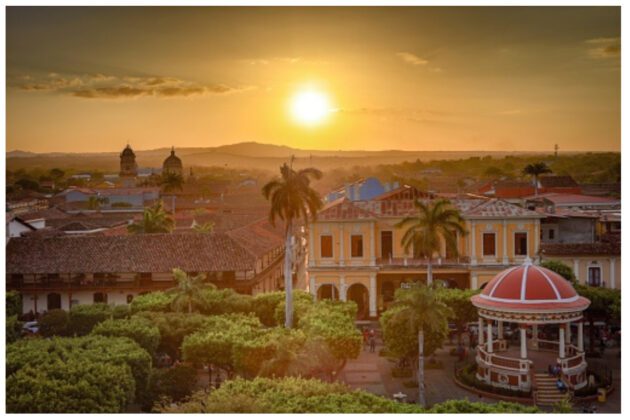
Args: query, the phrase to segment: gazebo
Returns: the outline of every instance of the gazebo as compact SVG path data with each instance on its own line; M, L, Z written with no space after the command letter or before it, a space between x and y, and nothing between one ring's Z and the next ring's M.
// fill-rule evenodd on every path
M548 364L560 364L560 375L569 389L574 390L586 385L586 363L583 340L583 312L590 304L589 300L578 295L570 283L555 272L533 264L529 258L523 265L510 268L499 273L485 286L481 293L471 298L472 304L478 308L479 324L477 355L477 379L494 387L530 392L536 373L547 372ZM516 324L519 332L520 342L517 349L510 348L508 341L504 337L504 326ZM557 326L558 341L539 339L539 326ZM577 324L577 339L572 343L571 323Z

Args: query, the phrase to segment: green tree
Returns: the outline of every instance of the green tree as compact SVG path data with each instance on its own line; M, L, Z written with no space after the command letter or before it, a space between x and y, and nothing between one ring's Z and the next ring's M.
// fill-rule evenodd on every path
M214 222L205 222L207 223L199 224L195 223L193 227L194 230L199 233L212 233L214 230L215 225Z
M433 255L440 252L442 240L445 244L447 249L454 255L458 255L457 244L457 235L465 235L464 221L458 210L452 206L448 200L442 199L426 204L420 200L415 200L414 205L418 212L415 216L406 217L395 226L406 229L401 241L407 255L413 248L415 258L424 257L428 259L427 270L427 284L431 285L433 281L432 270Z
M213 287L215 286L211 284L204 284L205 275L201 274L195 276L191 276L176 267L173 271L173 276L177 282L177 287L174 289L170 289L175 292L175 297L172 303L174 308L186 307L188 313L192 313L194 306L199 304L200 300L200 294L204 288Z
M96 325L92 330L91 334L95 335L99 335L107 337L126 337L135 341L151 355L155 355L156 350L160 342L160 333L158 328L145 318L134 317L130 319L108 319Z
M590 300L590 306L583 312L589 323L589 352L595 353L595 331L594 324L595 320L601 320L608 324L612 322L621 323L621 294L619 290L588 286L580 284L574 286L578 294Z
M576 279L572 268L564 263L560 261L556 260L544 260L540 265L550 270L555 272L567 280L575 283Z
M22 323L18 320L17 315L6 316L6 327L5 331L6 337L6 344L12 343L20 339L21 335L22 327Z
M451 308L452 316L448 319L457 325L458 343L461 344L462 334L467 324L476 320L478 316L477 309L471 302L471 297L479 293L480 290L449 288L441 288L436 289L437 296L447 307Z
M88 199L87 205L89 210L95 210L99 211L100 210L102 205L109 203L109 199L105 197L91 196Z
M6 306L6 315L7 317L15 315L19 317L22 313L22 301L21 294L16 291L12 290L6 292L5 298Z
M69 333L81 336L89 334L95 325L111 317L112 315L112 307L104 303L99 303L97 304L88 304L74 305L69 312L69 325L68 323Z
M197 371L193 366L180 365L169 368L163 369L154 369L151 374L150 387L143 409L149 410L156 402L165 400L169 403L178 402L192 394L197 384Z
M136 296L131 303L130 308L132 313L144 311L167 312L172 311L172 303L176 296L172 293L166 293L161 291L154 292Z
M177 191L183 191L183 187L184 181L183 176L179 174L171 171L166 171L162 176L160 180L160 185L165 193Z
M271 224L275 226L276 217L285 222L285 249L284 272L286 306L285 317L285 327L290 329L293 325L292 290L293 285L292 272L292 245L293 225L295 221L301 218L305 221L316 219L317 213L323 204L320 195L310 185L312 179L321 179L322 172L314 168L308 168L295 171L292 166L293 158L290 166L284 163L280 169L281 177L273 179L263 187L262 194L266 199L271 201L270 218Z
M550 168L543 162L534 162L536 163L531 163L525 166L523 170L523 173L532 177L535 189L535 195L538 196L538 179L540 175L552 172Z
M54 179L52 180L58 181L62 179L65 175L65 172L62 170L58 168L54 168L49 171L49 175Z
M441 332L445 337L448 326L447 319L453 316L450 309L438 296L434 289L414 282L408 289L400 289L396 291L395 298L392 308L393 316L385 317L384 328L388 333L384 335L386 346L390 348L388 341L392 341L391 323L407 327L398 333L402 336L413 334L418 338L414 341L418 349L418 403L422 406L426 406L424 376L425 330L434 334Z
M58 336L65 336L69 334L70 328L69 315L65 310L59 309L53 309L42 315L38 321L40 334L45 337Z
M146 233L170 233L174 227L174 220L168 216L164 209L162 201L159 201L151 207L144 210L143 218L140 222L136 222L128 226L128 231L133 234Z

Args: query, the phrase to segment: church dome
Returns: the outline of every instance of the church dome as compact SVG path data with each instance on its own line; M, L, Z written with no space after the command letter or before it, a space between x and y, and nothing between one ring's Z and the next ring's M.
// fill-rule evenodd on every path
M163 166L163 171L165 172L169 171L172 172L176 172L181 174L183 167L181 159L175 155L174 147L172 148L171 153L164 161Z
M484 308L513 310L522 309L532 310L541 309L576 310L583 310L590 304L589 300L578 295L571 283L558 274L546 268L532 264L530 259L525 264L507 269L497 274L484 288L480 294L472 298L473 305Z
M131 157L135 158L135 154L131 148L129 144L128 144L122 152L121 155L121 157Z

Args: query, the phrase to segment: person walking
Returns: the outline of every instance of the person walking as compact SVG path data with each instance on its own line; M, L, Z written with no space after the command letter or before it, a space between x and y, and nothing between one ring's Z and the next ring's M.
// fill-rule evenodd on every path
M375 334L374 330L371 330L370 333L369 340L370 352L373 353L375 352L376 340Z

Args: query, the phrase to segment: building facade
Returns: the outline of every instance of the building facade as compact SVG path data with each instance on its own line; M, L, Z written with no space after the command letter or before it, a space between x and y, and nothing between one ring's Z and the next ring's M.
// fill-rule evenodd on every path
M376 317L392 303L396 289L406 282L426 281L427 263L426 259L415 259L411 253L406 254L400 242L405 230L394 226L406 216L414 215L416 211L412 197L423 195L410 187L403 187L369 201L352 201L342 198L327 205L318 213L317 221L309 225L309 251L308 262L309 290L319 298L334 298L356 301L359 308L359 317L368 318ZM457 239L458 255L449 255L443 242L441 252L433 257L433 279L458 288L480 288L503 269L537 256L540 245L540 214L497 199L460 199L451 201L463 216L468 234Z

